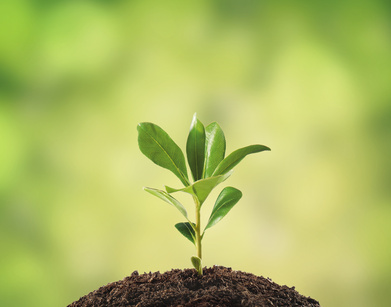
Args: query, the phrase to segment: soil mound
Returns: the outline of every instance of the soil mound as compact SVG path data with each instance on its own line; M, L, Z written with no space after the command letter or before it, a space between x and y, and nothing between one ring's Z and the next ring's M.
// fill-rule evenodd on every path
M261 306L302 306L315 307L320 306L318 301L301 295L293 287L281 286L265 278L219 266L215 266L211 268L205 268L203 277L199 276L194 269L187 269L183 270L175 269L162 274L158 272L152 273L146 273L139 275L137 271L122 280L108 284L92 292L67 306L70 307L139 306L137 307L156 306Z

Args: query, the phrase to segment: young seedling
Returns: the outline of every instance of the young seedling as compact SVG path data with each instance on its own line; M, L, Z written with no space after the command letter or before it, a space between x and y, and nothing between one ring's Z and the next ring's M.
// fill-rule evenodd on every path
M247 155L271 149L263 145L251 145L236 150L225 158L226 143L224 133L218 124L214 122L205 127L197 118L196 114L194 114L187 140L186 148L187 160L192 174L193 182L189 180L184 154L178 146L163 129L153 123L145 122L138 124L138 142L141 152L156 164L171 171L177 176L184 186L183 188L172 188L165 185L165 191L146 187L143 188L148 192L177 208L187 221L175 225L178 231L195 245L197 254L190 259L198 274L202 275L202 240L206 230L219 222L232 208L242 196L242 192L233 187L225 187L219 195L215 203L205 229L201 230L201 207L213 189L228 178L232 173L232 169ZM181 191L191 195L194 201L195 209L195 222L190 221L185 207L170 194Z

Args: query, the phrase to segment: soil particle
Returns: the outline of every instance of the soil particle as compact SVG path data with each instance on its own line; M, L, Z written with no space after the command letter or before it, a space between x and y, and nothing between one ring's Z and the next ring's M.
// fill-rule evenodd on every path
M194 269L187 269L183 270L175 269L162 274L158 272L140 274L136 271L122 280L108 284L82 297L67 307L75 307L135 306L139 307L154 306L177 306L181 307L196 306L204 307L211 306L276 306L280 307L287 306L302 306L315 307L320 306L319 302L309 297L303 296L296 291L294 287L281 286L265 278L219 266L204 269L204 276L199 276Z

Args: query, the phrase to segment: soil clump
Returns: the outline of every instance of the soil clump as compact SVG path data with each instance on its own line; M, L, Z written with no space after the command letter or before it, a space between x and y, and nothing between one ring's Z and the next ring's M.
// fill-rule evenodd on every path
M321 305L314 299L299 294L294 287L281 286L266 278L220 266L215 266L210 268L204 268L204 275L200 277L194 269L187 269L183 270L175 269L162 274L158 272L140 274L136 271L122 280L108 284L82 297L67 307L88 307L135 306L139 307L156 306L179 306L183 307L196 306L204 307L211 306L277 306L281 307L288 306L298 306L317 307Z

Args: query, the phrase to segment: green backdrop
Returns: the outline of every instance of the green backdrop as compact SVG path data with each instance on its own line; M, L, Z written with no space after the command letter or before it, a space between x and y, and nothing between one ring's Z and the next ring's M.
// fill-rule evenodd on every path
M243 198L219 225L209 231L204 241L204 266L221 265L271 278L278 283L296 287L302 294L316 298L325 306L390 306L389 286L391 282L391 9L388 1L258 1L254 0L140 1L87 1L13 0L0 3L0 306L64 306L102 285L124 278L134 272L165 271L174 268L190 268L194 247L175 230L174 224L183 220L175 209L144 192L141 187L179 186L180 182L169 171L156 167L137 149L137 122L150 121L164 128L183 150L193 113L205 124L216 120L225 132L228 153L240 147L258 143L270 146L273 151L247 157L229 178L204 205L204 220L208 216L218 192L227 184L243 191ZM180 199L190 206L192 200L184 195Z

